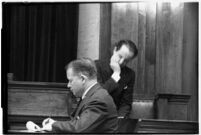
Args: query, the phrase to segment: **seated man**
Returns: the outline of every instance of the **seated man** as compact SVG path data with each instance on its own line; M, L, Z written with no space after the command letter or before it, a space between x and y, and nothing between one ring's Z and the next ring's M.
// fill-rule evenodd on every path
M133 93L135 78L135 72L131 69L126 66L127 62L128 62L133 59L137 56L138 52L136 45L132 41L128 40L120 40L120 41L116 43L115 48L114 46L113 54L110 60L110 63L106 62L107 61L99 60L95 61L96 63L98 75L98 81L110 94L112 96L115 103L117 107L118 113L119 118L123 118L128 116L130 112L133 97Z
M58 132L83 133L112 133L116 132L118 123L116 107L112 98L108 93L107 90L103 89L97 82L97 72L95 64L92 60L88 59L79 59L69 63L65 68L66 70L67 77L69 81L68 86L76 97L81 97L81 101L78 106L71 120L67 121L56 121L50 118L45 119L42 124L43 126L43 130Z

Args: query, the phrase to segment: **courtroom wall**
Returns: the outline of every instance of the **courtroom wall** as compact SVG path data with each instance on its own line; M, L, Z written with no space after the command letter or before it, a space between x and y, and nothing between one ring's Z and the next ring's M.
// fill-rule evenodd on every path
M141 96L153 96L159 93L182 94L187 94L191 95L188 108L188 120L198 120L198 3L183 3L175 2L171 3L167 2L166 3L142 2L134 2L132 3L111 3L111 5L106 4L102 4L101 12L104 8L105 14L101 14L101 18L109 18L106 20L102 21L100 33L108 33L108 37L101 35L100 40L101 38L100 46L107 47L100 49L100 54L108 57L99 57L102 59L109 59L109 56L105 50L110 50L113 46L115 42L121 39L128 39L132 40L137 44L139 51L138 57L128 64L136 73L136 79L134 87L134 96L140 95ZM101 44L103 40L108 46ZM110 26L110 30L106 29Z

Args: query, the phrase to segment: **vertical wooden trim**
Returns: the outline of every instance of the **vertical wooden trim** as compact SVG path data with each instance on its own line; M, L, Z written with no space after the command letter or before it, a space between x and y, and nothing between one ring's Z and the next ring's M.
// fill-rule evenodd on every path
M156 56L156 3L148 3L150 4L146 6L146 10L147 14L146 18L146 35L145 58L145 87L146 93L150 94L154 94L156 93L155 90L155 74Z
M146 49L145 51L146 37L146 16L145 3L138 3L138 51L139 49L138 58L138 62L137 67L138 69L137 84L139 91L139 93L146 93L146 91L144 87L145 85L145 77L144 79L145 73L145 57Z
M189 94L191 95L191 99L188 108L188 119L198 121L198 94L199 96L198 91L198 26L198 13L199 7L198 3L185 3L184 6L184 10L183 31L183 48L182 75L182 93Z
M162 14L161 16L162 8L162 3L157 3L156 8L156 66L155 68L156 72L155 77L156 93L161 92L159 91L163 88L162 73L162 60L160 55L161 45L162 47L162 42L161 37L162 37L161 33L162 25L161 27L162 20L161 18Z
M101 3L100 6L100 29L99 46L99 59L108 61L110 60L111 52L111 3Z

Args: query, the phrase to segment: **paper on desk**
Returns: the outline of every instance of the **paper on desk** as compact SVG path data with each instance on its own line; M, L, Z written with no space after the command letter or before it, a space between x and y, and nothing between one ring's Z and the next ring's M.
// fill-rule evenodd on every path
M26 124L26 128L30 131L35 132L39 132L44 130L38 126L38 125L31 121L28 121Z

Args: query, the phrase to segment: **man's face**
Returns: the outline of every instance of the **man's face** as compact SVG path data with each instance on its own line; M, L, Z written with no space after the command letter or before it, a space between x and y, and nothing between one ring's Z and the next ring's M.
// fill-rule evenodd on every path
M114 62L120 63L118 64L122 67L126 65L132 58L134 54L129 49L126 45L122 45L120 49L118 50L117 51L115 46L113 53L113 54L111 58L111 61L116 61Z
M81 97L83 93L84 88L84 84L83 79L80 75L79 77L79 74L75 74L72 68L69 68L66 73L67 75L67 79L69 80L68 85L68 86L73 93L76 97Z

